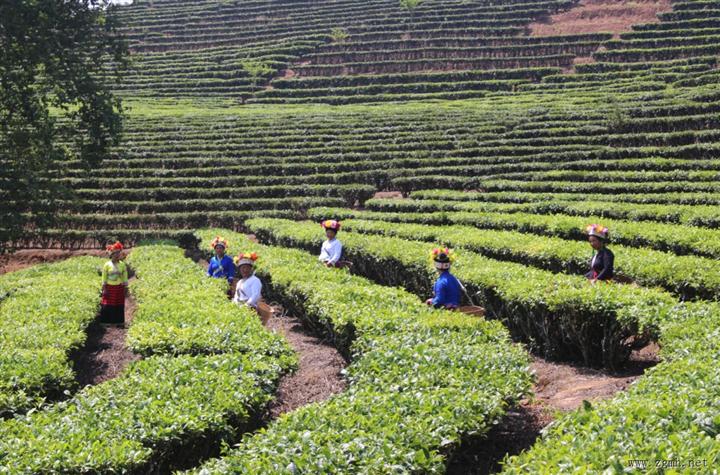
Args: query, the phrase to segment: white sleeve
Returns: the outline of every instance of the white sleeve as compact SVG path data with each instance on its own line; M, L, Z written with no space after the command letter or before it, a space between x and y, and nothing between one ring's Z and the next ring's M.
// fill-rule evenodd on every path
M342 254L342 245L339 240L336 240L330 250L330 254L328 260L329 263L334 264L338 262L341 258Z
M250 279L247 283L246 287L245 292L248 297L246 304L253 307L257 307L258 302L261 298L262 283L256 276L254 279Z
M330 257L327 249L328 241L324 241L321 247L321 252L319 258L320 261L327 261Z
M241 289L241 281L238 281L237 283L235 292L233 297L232 302L237 304L241 303L240 297Z

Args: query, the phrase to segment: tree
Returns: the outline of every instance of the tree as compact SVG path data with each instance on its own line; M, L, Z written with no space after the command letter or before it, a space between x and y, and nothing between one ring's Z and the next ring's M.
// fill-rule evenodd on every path
M411 16L411 19L413 19L415 10L422 2L422 0L400 0L400 6L405 9L409 11Z
M38 232L58 224L57 218L62 201L71 198L71 191L57 179L67 158L79 160L81 165L89 169L108 156L110 147L118 143L122 125L122 104L110 91L111 83L119 81L120 72L125 69L128 51L127 46L119 31L114 7L103 0L0 0L0 252L7 250L7 244L27 232Z

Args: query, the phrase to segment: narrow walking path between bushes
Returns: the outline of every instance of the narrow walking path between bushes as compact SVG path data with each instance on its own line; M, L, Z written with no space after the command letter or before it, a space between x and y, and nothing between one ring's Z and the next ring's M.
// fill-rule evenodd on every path
M347 363L333 345L316 336L304 327L300 319L284 313L281 307L276 306L274 314L266 324L267 328L282 335L297 354L299 362L297 371L282 378L275 399L270 405L269 410L270 416L274 418L308 404L325 400L334 394L341 392L346 388L346 382L341 373Z
M26 249L3 255L0 255L0 275L6 273L12 272L24 269L38 264L54 262L67 259L72 257L83 256L107 257L107 252L103 250L99 249L64 250L58 249Z
M466 441L449 462L447 475L476 475L496 473L501 470L501 463L506 455L515 455L531 447L540 435L543 428L552 422L558 414L580 408L586 400L591 403L611 397L617 393L626 390L630 384L643 375L644 371L658 363L657 353L659 348L656 344L651 344L640 350L634 352L623 370L618 372L611 372L593 369L577 365L553 362L534 356L531 368L536 378L532 397L523 400L517 406L510 408L497 425L483 439Z
M136 307L136 303L132 295L126 300L125 315L125 327L107 326L100 324L97 320L88 327L88 336L84 347L78 350L72 355L77 381L81 387L98 384L116 377L132 362L140 359L140 355L133 353L126 345L127 330L133 318Z

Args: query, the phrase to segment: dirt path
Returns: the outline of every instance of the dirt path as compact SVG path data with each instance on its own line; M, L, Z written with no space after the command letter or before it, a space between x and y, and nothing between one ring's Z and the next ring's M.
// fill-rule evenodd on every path
M107 257L107 251L96 249L69 250L53 249L28 249L26 250L19 250L13 253L4 255L0 255L0 275L6 273L24 269L28 267L42 263L48 263L63 260L73 257L91 255L89 256Z
M81 387L98 384L116 377L129 363L138 360L140 356L132 352L126 345L127 328L132 320L136 307L135 299L130 296L126 301L125 313L126 317L125 328L113 326L104 326L96 321L91 324L88 329L88 336L85 346L76 352L72 357L76 374L76 379Z
M378 199L405 199L400 191L377 191L373 196L373 198Z
M533 388L533 396L522 401L515 407L508 410L506 416L482 439L469 441L462 446L450 461L447 472L450 475L475 475L495 473L501 470L501 463L506 455L514 455L530 448L540 435L542 429L555 419L556 415L576 409L582 405L585 400L592 402L610 398L617 393L625 390L649 368L658 362L657 357L658 345L652 344L632 354L630 360L623 371L613 373L574 365L553 362L534 356L531 368L535 375L536 382Z
M298 355L299 363L297 371L282 378L275 399L269 407L270 416L274 418L305 405L324 400L346 388L346 382L342 376L341 372L346 365L345 361L337 350L329 343L315 336L303 326L298 318L283 314L281 310L276 312L267 322L267 328L282 335Z

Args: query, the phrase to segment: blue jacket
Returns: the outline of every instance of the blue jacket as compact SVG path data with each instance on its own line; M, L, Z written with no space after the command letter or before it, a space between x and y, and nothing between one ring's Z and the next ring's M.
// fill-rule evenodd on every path
M210 261L207 273L208 276L216 278L226 278L230 284L235 276L235 266L232 258L226 255L220 260L214 255Z
M459 281L448 271L444 270L440 275L434 285L434 297L432 300L432 305L437 307L460 306L461 296L461 289Z

